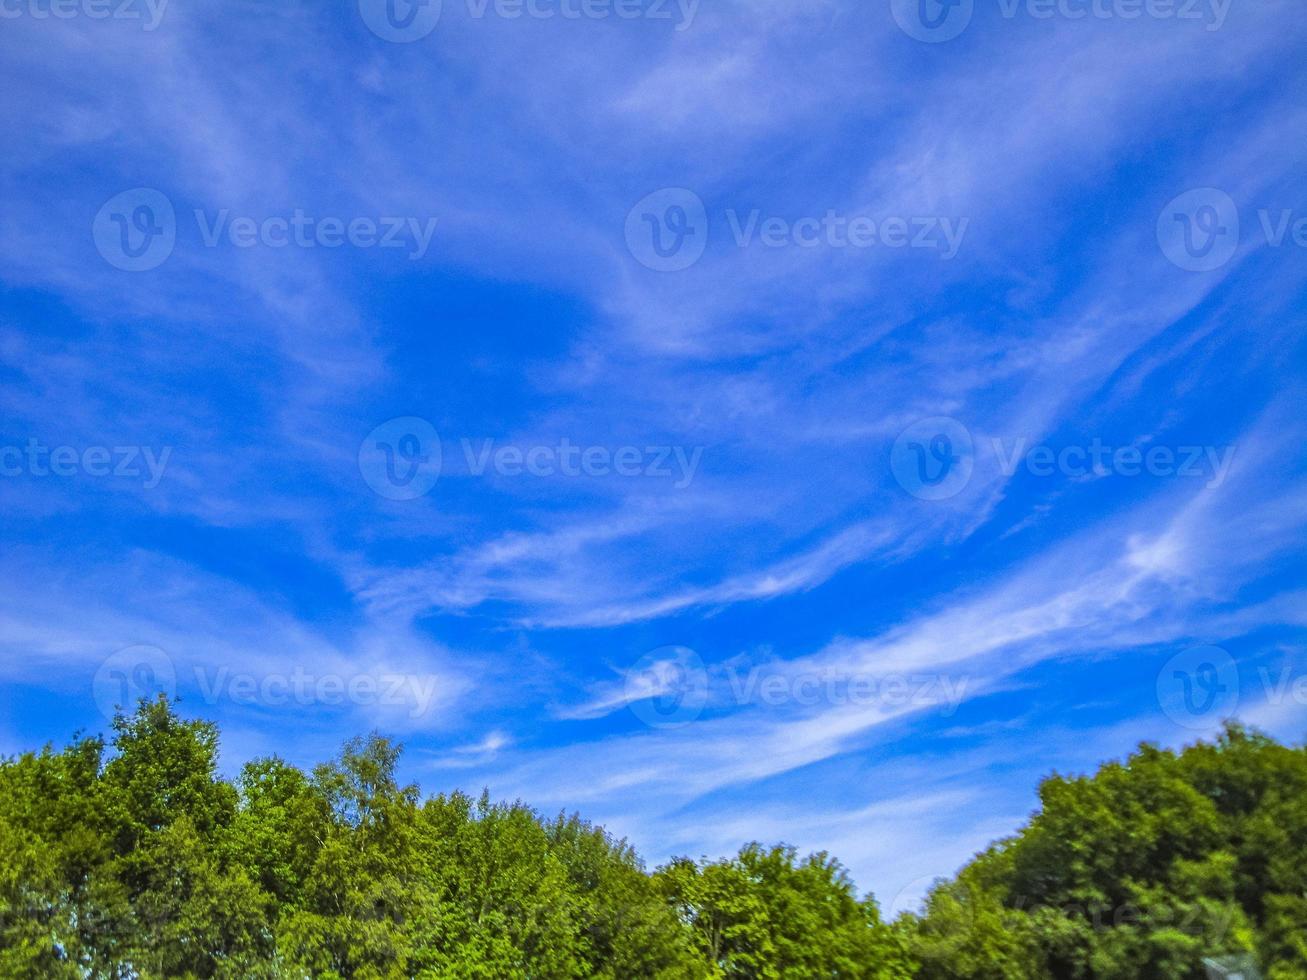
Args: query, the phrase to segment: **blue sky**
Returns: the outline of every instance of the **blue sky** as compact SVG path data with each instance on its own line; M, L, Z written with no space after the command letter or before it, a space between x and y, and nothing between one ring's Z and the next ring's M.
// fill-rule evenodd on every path
M1307 730L1307 459L1303 411L1307 269L1307 87L1302 10L1289 0L1071 0L636 2L257 4L7 0L3 7L0 318L1 751L103 729L116 698L161 687L223 726L225 766L269 752L311 764L371 728L405 740L405 773L431 792L460 788L581 812L629 838L648 858L725 853L754 838L832 850L893 909L1027 817L1042 775L1086 770L1145 739L1181 746L1234 714L1294 742Z

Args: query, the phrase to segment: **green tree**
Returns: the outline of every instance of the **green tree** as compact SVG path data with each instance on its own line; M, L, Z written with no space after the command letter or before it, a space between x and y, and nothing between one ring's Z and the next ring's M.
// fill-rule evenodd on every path
M871 897L859 899L840 862L820 853L800 859L793 848L750 845L728 860L675 861L649 875L630 846L573 815L544 820L530 808L457 793L425 799L397 778L401 747L378 735L347 742L338 757L307 774L277 758L252 760L233 783L218 774L216 727L181 717L161 699L114 720L112 744L76 735L68 746L0 760L0 976L55 978L485 978L655 978L659 980L919 977L923 980L1200 980L1204 956L1253 954L1272 980L1307 980L1307 754L1232 725L1219 740L1174 753L1148 746L1088 777L1051 776L1040 786L1040 809L1017 835L992 845L958 874L932 888L922 913L884 924Z
M1203 980L1205 957L1255 952L1271 976L1299 979L1307 966L1304 909L1307 879L1307 755L1232 724L1217 741L1173 753L1145 744L1124 763L1107 763L1093 777L1049 777L1040 787L1040 809L1020 834L981 853L957 878L933 891L924 916L907 918L899 926L921 963L922 980L1001 976L1082 980Z
M695 949L691 937L631 847L575 816L560 816L546 828L551 848L563 864L573 893L583 956L593 966L591 975L601 978L653 977L669 979L708 976L708 966Z
M749 844L734 859L698 863L680 858L658 872L665 892L692 931L695 943L705 958L723 977L786 980L811 977L892 978L912 975L896 933L882 923L873 900L858 901L849 878L839 863L822 852L798 861L794 848Z

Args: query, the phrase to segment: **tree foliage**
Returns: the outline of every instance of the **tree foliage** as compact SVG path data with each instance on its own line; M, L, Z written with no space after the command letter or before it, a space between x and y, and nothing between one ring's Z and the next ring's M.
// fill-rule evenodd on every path
M1022 832L982 853L952 881L940 883L929 896L924 914L897 923L921 966L921 980L1005 977L1062 980L1205 980L1204 958L1249 955L1274 980L1307 980L1307 754L1231 724L1219 740L1174 753L1145 744L1123 764L1106 764L1092 777L1053 776L1040 785L1040 809Z
M218 731L206 722L184 720L162 699L116 720L112 744L80 737L62 751L45 750L0 762L0 977L290 977L359 978L436 977L475 980L648 977L675 980L742 975L738 963L758 963L761 976L806 976L803 930L829 927L848 950L826 960L834 977L856 951L896 942L831 861L795 867L792 854L775 856L742 886L741 900L767 910L756 926L768 932L767 945L752 951L743 943L721 964L706 955L686 910L710 917L715 911L675 892L673 871L649 874L629 845L572 815L543 820L533 809L455 794L425 799L396 778L399 747L379 736L347 742L338 758L307 773L274 758L251 761L231 783L217 774ZM741 867L755 868L752 850L741 857Z
M663 980L840 978L1189 980L1204 977L1202 958L1243 953L1261 961L1270 980L1307 980L1307 754L1232 726L1220 740L1175 754L1150 747L1089 777L1051 777L1040 787L1041 808L1019 835L990 847L954 879L935 886L922 913L886 925L871 897L859 897L840 863L824 853L801 857L791 847L750 844L729 860L676 859L651 874L628 845L571 814L546 819L525 806L454 794L425 798L396 777L400 748L379 735L347 742L337 758L306 773L276 758L251 760L233 781L218 774L218 730L208 722L183 719L162 699L115 720L111 743L90 736L0 762L0 977L207 978L659 978Z

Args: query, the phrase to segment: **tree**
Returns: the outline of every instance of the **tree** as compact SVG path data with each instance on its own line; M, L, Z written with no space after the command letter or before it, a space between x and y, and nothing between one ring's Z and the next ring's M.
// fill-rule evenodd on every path
M858 900L845 870L823 852L799 861L793 848L778 846L769 849L750 843L734 859L700 863L678 858L658 873L665 892L689 927L702 956L724 977L782 979L808 977L889 978L911 976L908 961L895 933L882 924L873 900Z
M1081 980L1204 980L1203 958L1256 953L1272 977L1299 978L1307 967L1307 907L1307 755L1232 724L1215 743L1195 745L1178 754L1144 744L1124 763L1107 763L1093 777L1049 777L1040 787L1041 808L1018 835L989 849L930 896L925 916L899 924L921 962L923 979L1002 976Z
M708 976L708 964L700 959L685 928L633 850L625 841L618 841L574 815L568 817L560 814L546 829L552 851L559 856L577 900L576 909L584 958L595 966L594 977L618 979L627 977L690 978Z
M630 846L572 814L546 820L529 807L455 793L426 799L397 777L402 747L378 735L348 741L337 758L306 773L278 758L251 760L231 782L217 772L217 727L183 717L160 699L114 720L112 745L91 736L0 761L0 976L55 978L464 978L468 980L598 978L793 980L812 978L956 980L1204 980L1203 959L1254 955L1271 980L1307 980L1307 753L1232 725L1219 740L1174 753L1144 745L1124 763L1105 764L1094 776L1050 776L1040 786L1040 808L1016 835L990 846L955 877L932 888L922 913L884 924L871 897L859 899L843 866L824 852L801 858L792 847L750 844L729 860L675 860L650 875Z

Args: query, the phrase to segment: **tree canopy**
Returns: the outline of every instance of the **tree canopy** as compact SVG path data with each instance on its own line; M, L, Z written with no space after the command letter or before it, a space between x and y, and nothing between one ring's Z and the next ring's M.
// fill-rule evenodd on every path
M1041 807L1024 829L978 856L952 880L938 882L921 911L885 924L871 896L859 896L841 863L824 852L802 857L791 847L750 844L728 860L680 858L649 872L629 845L574 815L543 816L521 803L506 804L456 793L426 798L396 778L400 747L378 735L346 742L337 758L306 773L277 758L253 760L231 781L217 771L218 730L211 723L184 718L162 699L115 720L111 742L90 736L0 762L0 977L653 978L922 978L1098 978L1152 980L1204 978L1204 958L1231 956L1262 963L1270 980L1307 980L1307 753L1232 726L1219 741L1174 753L1148 746L1091 777L1050 776L1040 788Z
M163 699L116 720L111 747L93 736L0 763L0 977L259 977L656 978L844 976L891 977L899 942L869 901L859 901L842 867L822 855L800 862L792 850L747 848L738 859L703 866L682 862L650 875L629 846L573 815L546 819L524 806L457 794L427 798L396 780L399 747L379 735L347 742L338 758L307 773L274 758L250 761L233 784L216 772L218 732L209 722L185 720Z
M1199 980L1206 977L1204 958L1263 965L1269 980L1307 980L1307 754L1231 724L1219 740L1176 753L1145 745L1123 763L1106 764L1092 777L1051 776L1040 785L1040 808L1025 829L981 854L953 880L937 884L922 915L897 922L918 961L921 980L1004 977L1014 980Z

